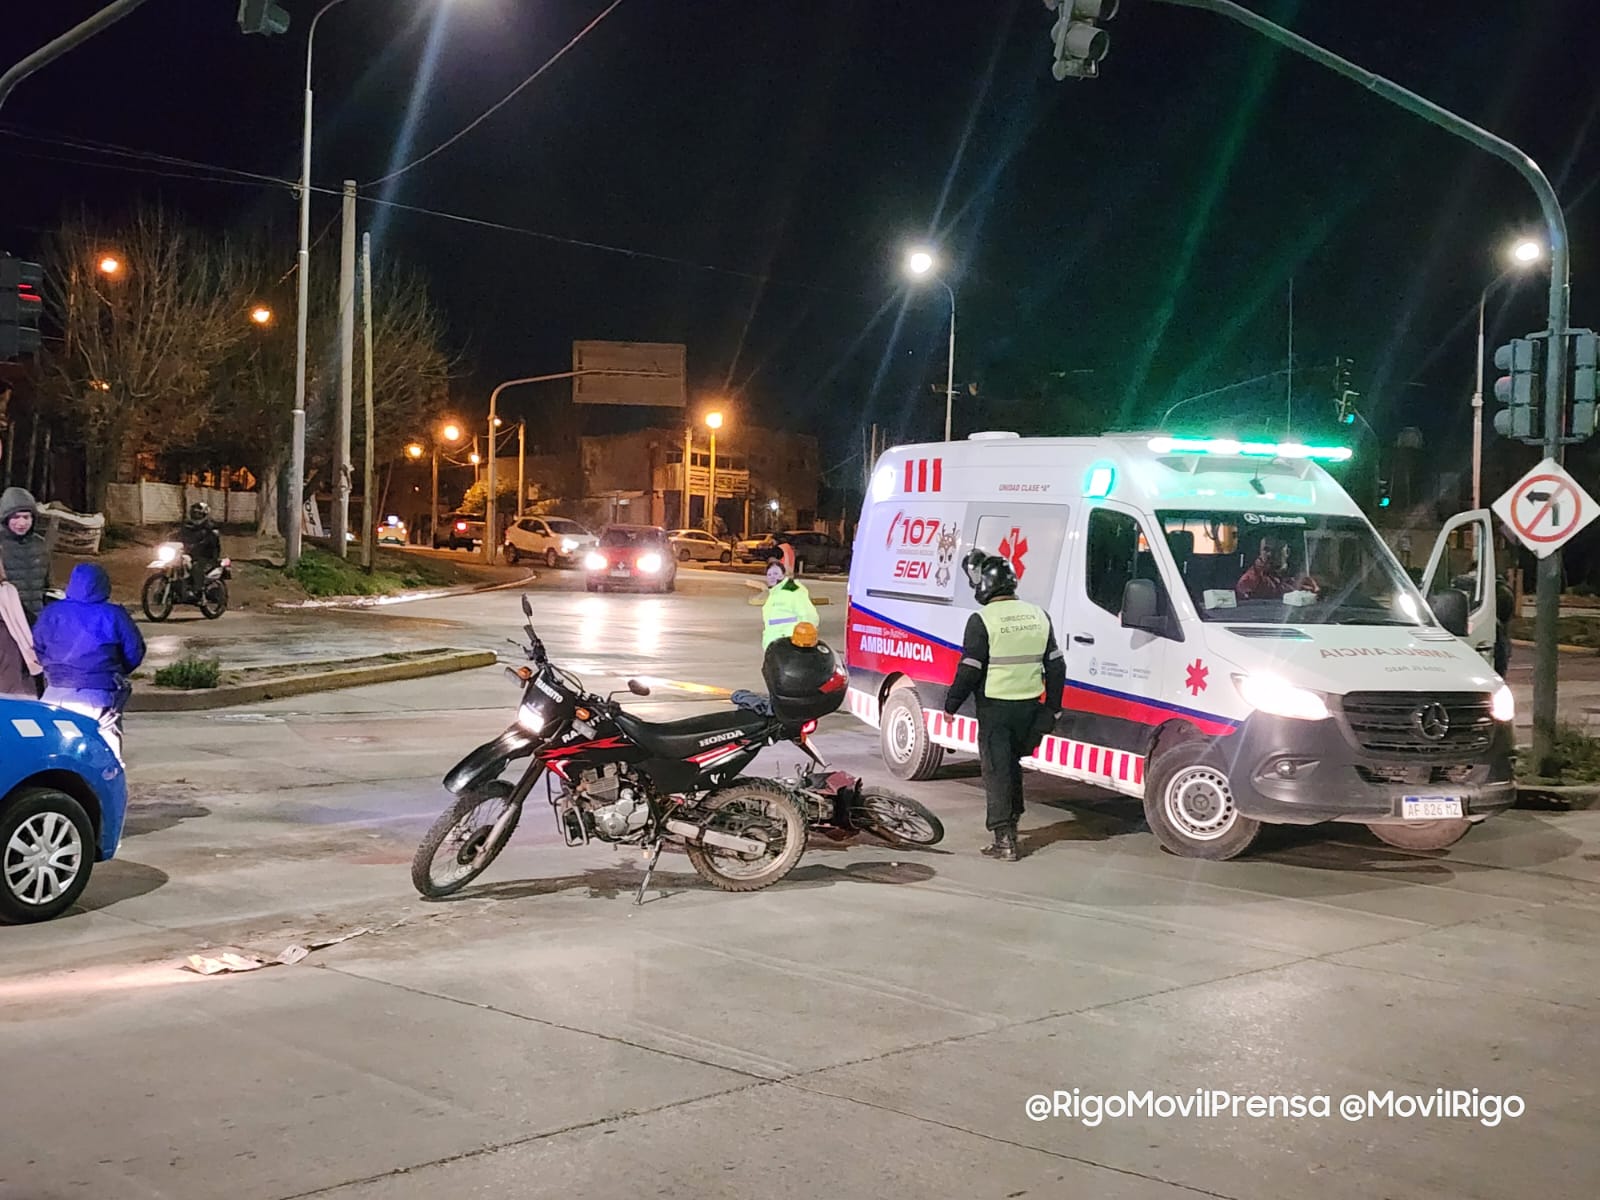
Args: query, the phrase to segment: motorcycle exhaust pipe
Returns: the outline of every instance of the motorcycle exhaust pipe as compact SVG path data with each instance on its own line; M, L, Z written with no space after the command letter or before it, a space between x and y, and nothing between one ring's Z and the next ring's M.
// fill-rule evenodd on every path
M700 827L685 821L673 819L665 823L666 830L690 842L701 843L746 854L762 854L769 848L764 842L711 830L702 831Z

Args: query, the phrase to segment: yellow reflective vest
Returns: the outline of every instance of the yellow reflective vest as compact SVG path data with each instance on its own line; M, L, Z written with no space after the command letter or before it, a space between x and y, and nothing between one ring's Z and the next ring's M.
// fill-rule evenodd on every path
M803 622L818 624L818 614L805 586L791 579L770 589L762 609L763 625L762 651L774 641L792 636L797 624Z
M1013 599L992 601L977 612L987 631L989 652L983 692L987 698L1001 700L1037 700L1044 691L1044 661L1050 638L1050 622L1044 609L1028 602Z

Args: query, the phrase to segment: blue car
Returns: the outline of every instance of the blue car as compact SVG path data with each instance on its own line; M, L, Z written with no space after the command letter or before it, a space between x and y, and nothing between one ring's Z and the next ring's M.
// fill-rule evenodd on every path
M88 883L94 863L112 858L119 847L126 810L126 778L122 761L102 737L95 721L72 711L32 701L0 698L0 921L33 922L55 918L73 905Z

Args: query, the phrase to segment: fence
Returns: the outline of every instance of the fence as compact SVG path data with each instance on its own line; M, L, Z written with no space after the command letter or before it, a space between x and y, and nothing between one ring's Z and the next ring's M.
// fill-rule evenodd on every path
M210 507L212 519L222 524L254 524L257 519L258 492L232 491L172 484L144 482L132 484L110 484L107 488L105 514L111 525L152 525L177 524L183 520L189 506L198 500Z

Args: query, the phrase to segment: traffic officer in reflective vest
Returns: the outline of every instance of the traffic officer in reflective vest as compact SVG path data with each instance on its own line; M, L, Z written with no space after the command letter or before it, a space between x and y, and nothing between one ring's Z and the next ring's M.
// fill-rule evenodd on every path
M963 563L981 608L967 620L960 663L943 708L952 716L975 692L981 769L986 795L987 827L993 834L993 844L982 849L984 855L1006 861L1018 860L1016 829L1023 807L1021 758L1032 754L1059 716L1065 680L1064 654L1058 649L1048 614L1039 606L1016 599L1017 576L1008 560L974 550Z
M762 650L778 639L789 639L799 623L820 624L818 614L807 589L794 578L796 557L793 545L783 544L780 559L769 567L768 590L762 605L763 627Z

